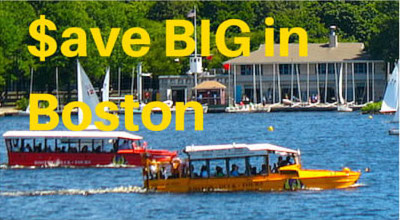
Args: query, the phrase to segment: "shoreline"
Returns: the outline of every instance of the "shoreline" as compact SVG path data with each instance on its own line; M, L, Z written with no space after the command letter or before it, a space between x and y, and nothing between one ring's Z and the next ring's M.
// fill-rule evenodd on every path
M237 112L226 112L225 109L227 107L214 107L216 108L211 107L209 108L208 113L228 113L232 114L237 113L256 113L279 112L318 112L337 111L337 107L335 106L315 106L309 107L311 106L305 107L298 106L294 107L281 105L276 105L274 106L270 106L269 105L268 110L252 110ZM29 114L17 109L14 107L0 107L0 117L11 116L25 116L29 115ZM360 107L352 107L353 111L358 111L362 108ZM116 112L120 114L124 114L123 111L121 112Z

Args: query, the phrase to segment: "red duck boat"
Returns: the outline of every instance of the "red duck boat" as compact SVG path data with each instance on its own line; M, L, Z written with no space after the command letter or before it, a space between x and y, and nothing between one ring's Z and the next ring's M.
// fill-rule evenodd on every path
M9 131L3 134L8 152L8 165L13 166L19 165L24 166L50 167L77 166L85 167L86 166L113 165L144 166L143 154L145 154L153 160L158 161L169 161L177 155L177 151L159 150L148 149L146 142L142 142L142 137L127 132L117 131L106 132L104 131Z

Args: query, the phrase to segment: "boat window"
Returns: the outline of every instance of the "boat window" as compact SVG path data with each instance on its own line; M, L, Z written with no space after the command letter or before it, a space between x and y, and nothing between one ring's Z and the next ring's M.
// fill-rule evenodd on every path
M35 150L34 139L22 139L21 144L22 151L25 152L39 152L38 150L38 146L36 147L36 151Z
M20 140L18 139L11 139L10 142L10 151L13 152L19 152L20 150L20 145L19 147Z
M96 153L104 152L103 151L103 146L105 142L105 140L92 139L91 142L92 140L91 147L91 152Z
M226 177L229 172L229 166L227 170L226 161L225 159L220 159L218 160L210 160L210 176L213 177Z
M283 154L276 154L270 155L270 166L272 167L271 172L273 173L277 173L279 172L279 168L285 166L295 164L295 161L293 155L286 154L282 153Z
M91 153L93 150L93 140L91 139L80 139L82 140L78 140L78 151L82 153Z
M276 154L268 154L270 155L269 160L269 165L271 168L271 173L278 173L278 159L279 157L284 158L280 155Z
M118 140L116 139L108 139L104 141L103 151L102 152L110 153L115 152L117 152L118 148Z
M191 161L190 168L189 167L190 173L192 178L208 178L210 173L209 167L206 165L209 164L209 160L194 160L196 161Z
M55 140L57 139L44 139L44 152L56 152L56 148L55 144L56 142Z
M11 139L5 139L6 145L8 151L11 151Z
M174 178L172 177L171 168L171 164L161 164L154 161L155 162L151 162L149 165L148 171L149 179L161 179Z
M249 157L248 162L248 169L247 171L248 175L257 175L268 174L268 168L266 162L266 157L264 156L257 156L253 157Z
M57 147L56 151L61 153L69 151L68 150L68 143L65 141L59 140L61 139L56 139L55 144L56 148Z
M229 176L232 177L236 177L241 176L246 174L246 167L245 158L241 157L243 158L231 158L229 161L230 165Z
M118 150L123 150L132 149L132 146L137 147L138 147L137 143L133 143L132 145L132 141L127 139L118 139Z

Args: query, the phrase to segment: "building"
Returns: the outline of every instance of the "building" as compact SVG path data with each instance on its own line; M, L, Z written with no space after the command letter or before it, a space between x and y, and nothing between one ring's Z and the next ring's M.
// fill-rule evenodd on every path
M201 84L206 81L215 81L223 85L228 86L226 91L232 91L232 88L228 87L230 83L229 82L229 75L211 75L208 73L204 73L198 75L197 79L192 75L177 75L159 76L159 86L160 96L161 100L171 100L175 102L185 102L193 100L198 100L194 97L197 95L195 90L196 84ZM225 101L228 98L225 96ZM195 81L197 80L197 83Z
M363 104L368 102L382 100L389 72L388 64L381 60L372 60L369 55L364 52L364 43L338 43L335 30L332 26L328 43L308 43L308 57L299 57L299 45L295 43L289 44L289 56L283 58L279 54L279 44L274 45L275 57L265 57L265 45L260 45L259 49L250 53L247 57L242 56L228 60L223 64L229 64L230 68L229 75L218 75L200 74L197 78L197 84L207 80L214 80L226 85L226 98L230 105L234 102L239 103L246 95L253 103L279 103L284 99L307 102L312 99L316 99L321 103L333 103L339 101L339 85L342 84L342 96L345 101L357 104ZM162 100L169 99L176 101L189 101L196 95L193 89L196 85L193 75L183 76L160 76L160 91Z
M364 47L363 43L338 43L336 34L333 27L331 27L330 42L325 44L313 43L308 43L308 57L299 57L299 44L289 44L289 56L285 57L279 56L279 44L274 45L275 57L265 57L265 45L261 45L258 50L254 51L247 57L239 57L226 61L230 66L233 77L233 89L232 94L237 103L241 101L244 96L246 96L255 103L259 103L263 100L269 103L279 103L285 98L294 101L301 101L306 102L313 97L317 97L320 103L332 103L339 100L339 83L342 83L342 96L348 102L353 102L359 104L382 99L384 93L388 71L386 63L382 60L372 60L364 51ZM340 72L342 72L342 82L340 82Z
M216 81L205 81L199 84L194 88L197 93L197 97L199 98L196 100L202 104L213 105L225 105L226 100L225 95L226 86Z

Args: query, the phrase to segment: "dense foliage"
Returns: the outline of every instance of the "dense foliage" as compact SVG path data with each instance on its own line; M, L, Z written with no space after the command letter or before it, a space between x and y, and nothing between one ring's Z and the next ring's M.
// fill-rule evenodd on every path
M364 114L372 114L379 113L380 110L382 105L382 101L379 102L369 103L365 106L361 108L361 112Z
M188 68L188 58L180 58L178 62L175 57L165 57L165 19L189 19L185 16L195 5L198 9L198 20L205 19L210 19L211 25L211 44L213 59L204 61L207 68L221 68L221 62L227 59L217 52L215 45L215 32L221 22L231 18L236 18L244 21L251 27L251 47L254 51L264 40L265 17L272 16L275 20L275 40L279 39L279 28L301 26L308 32L309 42L328 42L328 29L330 25L337 25L340 41L353 41L364 42L367 49L374 58L392 61L398 58L399 24L398 1L332 1L289 2L277 1L181 1L156 2L126 1L98 2L90 1L83 2L71 1L51 2L47 1L15 2L8 2L0 1L0 91L5 90L9 84L23 81L28 85L31 66L35 71L35 89L51 91L55 85L55 67L59 67L60 76L60 85L69 87L75 81L76 63L76 58L66 58L58 51L44 62L39 62L38 58L31 55L27 49L27 45L40 45L28 34L28 26L42 14L54 22L57 26L58 31L51 33L60 46L63 41L62 31L69 27L82 27L87 32L88 46L88 56L79 59L94 83L99 86L106 67L110 66L113 73L121 66L123 75L127 77L131 74L132 69L139 61L143 62L144 71L152 73L156 76L170 74L181 74L186 72ZM120 34L111 57L100 57L89 33L89 27L100 27L103 36L108 37L111 27L121 27L121 32L136 26L144 28L149 32L151 39L151 47L149 52L146 56L139 58L133 58L128 56L123 52L121 44L122 33ZM237 30L233 27L227 34L228 45L233 46L233 36L237 35ZM200 38L200 24L197 32Z

